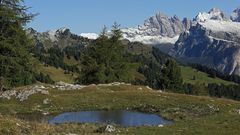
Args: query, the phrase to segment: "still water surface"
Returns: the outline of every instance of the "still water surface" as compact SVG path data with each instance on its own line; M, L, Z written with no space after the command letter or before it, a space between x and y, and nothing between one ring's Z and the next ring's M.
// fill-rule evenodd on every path
M68 122L79 123L100 123L111 124L115 124L123 126L133 126L150 125L169 124L173 123L172 122L164 119L160 116L155 114L150 114L138 112L128 111L123 111L87 111L75 112L71 112L63 113L57 116L48 118L48 122L51 124L68 123Z

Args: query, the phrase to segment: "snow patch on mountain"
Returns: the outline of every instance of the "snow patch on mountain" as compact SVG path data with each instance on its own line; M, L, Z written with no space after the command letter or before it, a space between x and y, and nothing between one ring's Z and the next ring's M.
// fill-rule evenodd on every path
M160 36L150 36L140 35L136 35L132 37L129 37L125 35L123 35L123 38L127 39L131 42L140 42L145 44L154 45L165 43L176 44L174 43L178 40L179 36L171 37L173 38L169 37L165 37L158 35Z
M236 35L240 36L240 23L234 22L223 21L213 20L208 20L204 22L199 22L199 24L200 24L205 28L212 31L217 32L227 32L232 34L236 34Z
M100 36L98 34L94 33L81 33L80 36L90 39L93 39L94 40L98 38Z
M237 45L237 42L233 41L220 38L217 38L212 36L208 36L209 38L210 39L220 41L228 42L232 43L236 43ZM212 40L212 42L213 42L213 41Z

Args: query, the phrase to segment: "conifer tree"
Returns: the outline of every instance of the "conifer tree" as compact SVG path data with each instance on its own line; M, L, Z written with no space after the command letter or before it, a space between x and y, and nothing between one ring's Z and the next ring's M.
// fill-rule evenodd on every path
M1 0L0 11L0 64L1 62L0 69L0 78L1 76L6 84L6 85L13 86L29 84L35 82L35 79L33 71L31 67L30 60L29 61L30 55L28 51L30 47L30 40L28 39L24 30L24 25L25 27L26 23L32 19L33 15L27 13L27 7L23 5L23 1L21 0L3 0L2 2Z
M95 83L108 83L116 81L124 81L126 82L130 80L130 79L127 68L127 63L124 57L124 50L123 45L121 39L121 31L118 24L116 22L113 26L112 30L112 34L109 39L107 35L107 30L105 26L99 37L95 42L95 44L91 45L88 46L86 50L83 54L81 58L82 67L80 75L78 79L77 80L78 83L86 84Z
M181 70L180 68L174 60L173 60L170 59L166 62L165 67L162 71L162 76L160 77L160 81L159 81L162 86L162 89L166 89L175 90L181 91L181 89L183 81L181 75Z

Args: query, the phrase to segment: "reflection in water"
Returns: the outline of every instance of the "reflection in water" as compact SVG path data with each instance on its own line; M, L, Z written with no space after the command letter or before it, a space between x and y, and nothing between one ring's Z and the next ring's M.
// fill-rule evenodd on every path
M101 123L116 124L124 126L131 126L150 125L169 124L173 122L165 120L164 119L157 115L153 114L149 114L136 112L126 111L83 111L81 112L74 112L64 113L57 116L49 119L49 123L53 124L60 123L74 122L81 123Z

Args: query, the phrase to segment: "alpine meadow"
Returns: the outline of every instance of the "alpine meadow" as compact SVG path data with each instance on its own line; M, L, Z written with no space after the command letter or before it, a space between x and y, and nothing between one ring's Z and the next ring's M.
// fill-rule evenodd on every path
M44 1L16 0L0 0L0 131L0 135L70 135L95 134L168 135L209 135L240 135L240 8L233 10L235 3L226 1L211 1L209 5L222 7L228 14L218 8L214 7L208 12L201 12L200 9L206 9L205 0L197 2L200 7L186 9L180 8L183 3L189 6L195 2L194 0L171 3L160 0L160 2L151 2L144 0L140 2L134 0L130 2L117 0L116 4L109 0L102 2L96 0L88 1L76 1L70 0L66 2L54 0L48 3ZM150 12L154 13L157 8L158 12L163 9L170 14L174 12L180 14L187 13L185 19L177 16L170 17L162 12L148 18L141 24L133 27L133 22ZM103 29L97 29L98 33L83 33L87 30L91 31L100 25ZM189 13L200 12L194 17ZM146 9L146 12L140 11L139 8ZM60 27L65 25L72 28ZM229 8L233 11L229 15ZM134 10L139 12L136 16ZM82 29L80 33L75 31Z

